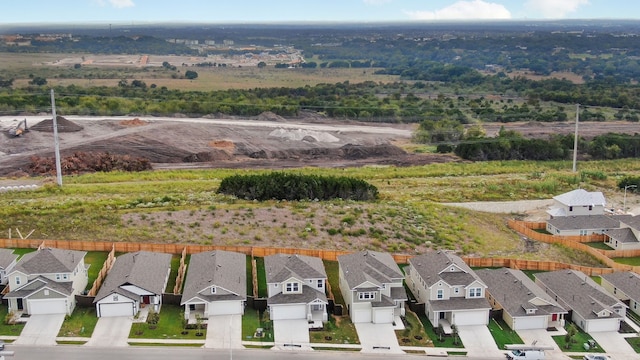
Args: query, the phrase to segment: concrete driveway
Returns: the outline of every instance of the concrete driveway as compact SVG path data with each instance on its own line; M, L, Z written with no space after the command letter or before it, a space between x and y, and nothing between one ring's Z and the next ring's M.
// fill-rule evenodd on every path
M131 316L120 316L116 317L103 317L99 318L90 340L84 345L88 346L111 347L124 347L128 346L128 340L133 320Z
M525 344L530 344L534 343L539 346L544 346L553 347L553 350L545 350L545 358L552 359L566 359L566 357L551 336L561 336L566 334L566 330L560 328L559 330L553 331L548 331L545 329L517 330L518 334Z
M227 349L239 349L243 348L242 343L242 315L217 315L208 317L206 339L204 347L206 348Z
M301 319L299 320L274 320L273 322L275 346L283 350L311 350L308 323L306 320Z
M361 352L368 353L379 353L400 354L404 353L399 346L395 332L392 324L355 323L355 325L362 348Z
M19 345L56 345L56 338L60 330L62 324L65 318L65 314L49 314L45 315L31 315L28 320L18 339L13 343Z
M467 357L483 357L487 358L489 357L504 358L505 351L499 350L487 326L485 325L463 325L461 326L457 326L459 336L467 352Z
M617 332L594 332L589 334L602 348L607 354L611 355L614 360L624 360L629 359L638 360L640 357L633 349L625 339L623 335Z

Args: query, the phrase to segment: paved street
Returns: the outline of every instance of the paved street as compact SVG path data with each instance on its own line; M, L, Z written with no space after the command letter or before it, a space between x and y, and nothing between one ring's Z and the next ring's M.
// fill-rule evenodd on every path
M48 315L31 315L28 320L23 330L15 343L21 345L56 345L56 338L59 332L65 317L65 314L50 314Z

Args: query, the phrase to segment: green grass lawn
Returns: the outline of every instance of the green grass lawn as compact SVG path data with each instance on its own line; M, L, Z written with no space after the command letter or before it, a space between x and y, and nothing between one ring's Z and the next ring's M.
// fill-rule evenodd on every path
M424 328L426 333L429 337L435 347L458 348L464 348L464 346L459 338L456 339L452 336L443 336L441 337L436 334L436 330L430 322L425 314L419 314L419 318Z
M252 270L253 266L252 263L252 259L250 255L246 255L246 281L247 295L250 296L254 296L253 291L253 275Z
M66 317L58 334L59 337L90 337L95 327L98 320L95 307L76 307L71 316Z
M334 304L341 304L346 307L339 285L339 265L337 261L323 261L325 269L334 299Z
M618 263L623 264L635 266L640 266L640 257L629 257L623 258L619 257L617 258L613 258L611 259Z
M508 326L502 319L491 319L488 325L490 331L499 349L504 349L506 344L524 344L524 343L517 333L510 328Z
M155 329L150 329L149 324L145 323L133 323L129 337L133 339L139 338L152 339L200 339L204 340L206 337L206 329L202 329L203 336L196 336L196 329L189 330L187 334L182 334L183 330L183 319L182 306L163 304L160 313L159 321Z
M596 249L607 250L613 250L612 248L607 245L603 242L587 242L589 243L584 243L584 244Z
M246 308L242 320L242 341L249 341L274 342L272 322L266 318L266 314L260 314L257 310ZM257 328L262 328L264 332L264 337L260 338L255 338L254 335Z
M639 337L635 337L629 338L625 338L626 340L632 347L636 353L640 353L640 339Z
M256 257L257 274L258 282L258 297L262 298L266 298L268 296L266 279L266 275L264 263L264 258L260 257Z
M13 250L14 254L19 255L18 260L25 254L36 251L38 249L32 248L15 248L11 250Z
M88 277L87 290L91 288L94 282L97 278L99 273L103 266L108 256L108 252L101 252L91 251L86 253L85 260L85 264L90 265L88 271Z
M423 346L421 347L433 346L433 342L427 334L423 325L416 314L408 309L406 309L406 317L405 315L406 322L404 330L395 330L398 339L398 343L402 346Z
M593 340L592 337L578 328L578 332L574 337L568 347L564 335L558 336L553 336L554 341L556 342L561 350L565 352L585 352L583 344L588 342L588 340ZM604 352L598 344L595 349L590 349L589 352ZM567 327L570 323L568 321L564 328L567 329Z
M180 261L181 255L175 254L172 256L171 263L171 269L165 292L170 293L174 293L174 288L176 284L177 277L180 264ZM186 279L186 275L185 273L185 277Z
M330 314L329 320L324 326L324 330L316 330L310 331L310 341L313 343L323 343L346 344L359 344L359 339L354 325L348 316L337 317Z
M8 310L7 306L2 305L0 308L0 317L2 320L0 323L0 335L13 336L18 336L21 332L25 325L25 323L7 324L5 320L7 317Z

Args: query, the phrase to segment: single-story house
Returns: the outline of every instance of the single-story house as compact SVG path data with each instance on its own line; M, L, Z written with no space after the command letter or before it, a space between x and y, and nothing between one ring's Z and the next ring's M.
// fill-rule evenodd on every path
M499 269L484 269L476 270L476 274L487 284L487 299L494 310L502 310L502 318L509 327L513 330L544 329L564 326L564 317L568 312L531 280L525 273L520 270L505 268Z
M118 256L107 275L94 300L98 317L129 316L135 316L142 307L150 306L154 311L159 312L162 302L162 295L167 285L171 268L171 254L142 251L128 253Z
M570 236L581 235L604 234L609 230L620 228L620 219L629 216L623 215L584 215L582 216L570 216L558 217L547 220L546 225L546 229L551 235Z
M604 232L605 236L605 244L616 250L633 250L640 249L640 216L624 216L620 218L620 228L608 230Z
M205 320L214 315L243 315L247 296L247 284L246 255L229 251L215 250L191 255L183 291L181 305L185 307L184 314L185 318L192 322L196 321L196 315Z

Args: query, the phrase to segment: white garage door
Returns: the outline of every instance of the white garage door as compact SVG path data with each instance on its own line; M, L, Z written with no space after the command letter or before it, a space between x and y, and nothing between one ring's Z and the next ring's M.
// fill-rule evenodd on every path
M355 309L354 308L352 316L351 314L352 320L352 322L357 323L367 322L371 323L372 319L371 309Z
M29 313L34 315L39 314L64 314L67 312L65 299L49 299L45 300L28 300Z
M393 323L394 317L393 315L394 313L393 309L374 309L373 314L373 323L380 324L389 324Z
M489 315L488 311L474 311L456 312L452 320L452 324L459 325L488 325L488 319Z
M519 317L514 319L514 324L513 329L516 330L542 329L546 329L546 318L542 316L538 316L534 317Z
M127 303L98 303L99 311L99 316L102 317L127 316L134 316L134 303L131 302Z
M228 315L241 314L243 313L242 308L242 301L219 301L217 302L213 302L209 307L209 315Z
M272 320L286 320L301 319L306 320L306 305L302 304L303 305L274 305L270 307L270 316Z

